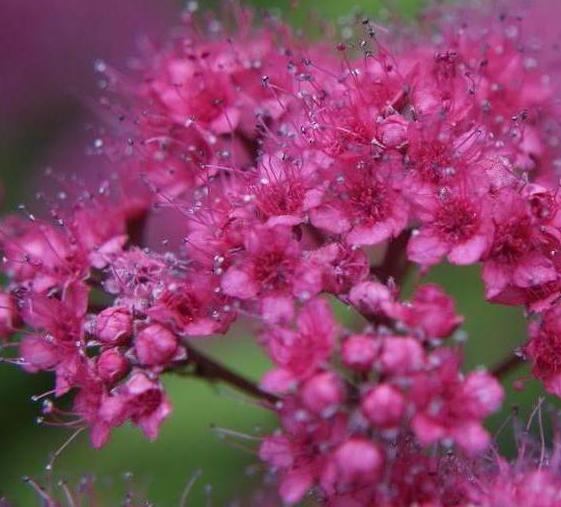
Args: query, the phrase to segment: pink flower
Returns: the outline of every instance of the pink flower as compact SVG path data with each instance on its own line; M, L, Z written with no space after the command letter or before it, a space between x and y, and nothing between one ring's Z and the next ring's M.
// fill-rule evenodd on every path
M261 385L266 389L273 392L285 392L294 384L309 377L322 363L328 359L333 350L337 327L328 303L319 299L313 299L304 306L297 319L297 329L294 330L278 326L265 331L263 338L266 347L277 368L266 374Z
M505 191L498 196L494 210L495 232L493 243L484 258L483 278L486 285L486 297L491 300L503 301L508 304L513 297L511 288L527 289L541 286L556 281L558 277L557 271L550 257L551 250L557 248L559 240L542 228L536 226L529 212L527 202L517 193Z
M340 444L345 437L346 418L339 415L330 414L327 419L317 418L312 417L303 421L298 414L298 405L288 404L284 411L284 417L283 421L284 431L265 438L260 448L259 454L261 458L268 463L281 474L279 493L284 501L293 504L298 503L314 485L325 482L329 488L333 488L333 470L331 466L332 458L329 454L316 452L315 447L321 444L327 449L334 448ZM348 476L352 480L353 471L349 470ZM372 453L368 453L368 457L372 458Z
M91 150L106 157L106 170L95 187L77 179L64 179L65 191L47 202L50 219L10 217L0 224L4 288L0 289L0 331L5 359L31 372L48 371L54 375L54 397L72 397L73 409L60 409L49 399L44 408L46 421L72 428L88 427L94 448L105 445L113 429L130 420L153 440L172 409L163 387L164 374L187 366L193 375L208 381L225 381L255 397L278 415L279 429L262 439L259 455L278 478L281 500L294 505L312 490L320 503L333 507L479 505L535 501L524 487L558 487L554 474L525 473L482 458L492 441L483 420L500 407L504 394L498 380L483 370L462 373L461 347L445 341L463 323L453 300L437 286L420 282L430 267L448 260L452 265L482 263L487 300L498 303L524 305L533 315L526 352L547 390L561 396L559 301L561 293L561 215L557 168L561 155L557 133L560 115L554 59L538 60L537 44L524 36L521 20L506 13L492 21L469 9L436 9L427 14L426 28L408 38L364 20L362 29L369 35L352 52L341 42L333 53L317 42L305 42L272 16L256 24L245 9L232 8L233 23L224 23L208 11L199 21L190 2L182 25L166 44L140 56L127 76L98 63L104 93L99 105L109 124ZM226 333L239 316L261 328L260 341L273 365L257 387L189 345L184 339ZM412 263L420 266L415 281L404 278ZM413 282L414 294L409 302L400 296ZM540 463L560 461L541 452Z
M463 135L458 135L453 126L452 119L443 118L440 114L427 114L422 121L411 123L409 129L407 158L406 163L409 170L408 185L404 187L409 198L418 205L419 213L427 218L436 218L440 209L439 194L449 189L459 191L467 179L469 189L480 187L482 182L487 183L484 167L479 160L485 146L481 143L482 136L468 129ZM441 101L436 100L436 108L442 108ZM426 213L424 207L425 203L429 204ZM473 205L470 198L467 203ZM447 229L441 229L442 234ZM459 101L465 100L460 96ZM436 93L440 89L435 87ZM456 196L461 198L462 193Z
M49 297L42 293L29 295L22 303L21 315L24 323L34 329L36 334L27 337L20 343L20 347L24 361L24 367L33 372L41 370L56 370L56 395L61 396L70 390L82 377L85 369L86 357L83 350L84 344L84 320L86 309L88 290L83 284L69 285L61 300Z
M191 276L188 283L172 280L163 292L145 312L154 320L169 326L181 334L191 336L206 336L226 331L235 316L232 311L224 311L224 307L229 300L216 294L217 283L210 278Z
M249 231L245 244L246 254L241 262L229 268L224 274L221 282L222 288L227 295L244 299L249 299L263 293L292 291L291 290L300 252L300 248L288 228L278 226L274 228L262 228Z
M391 167L374 168L371 163L359 162L358 167L348 164L338 168L340 173L335 176L324 196L320 206L311 211L310 216L313 225L330 233L343 235L350 245L373 245L398 235L406 226L409 216L407 203L400 195L396 185L384 173L391 173Z
M360 249L356 249L345 244L337 243L331 243L307 253L308 264L303 268L305 269L311 265L320 271L322 283L324 290L331 293L339 295L348 293L353 287L366 278L369 272L369 267L368 260L365 253ZM315 275L315 269L312 270Z
M551 469L517 470L505 463L501 468L498 477L492 477L487 486L481 504L485 507L491 507L497 505L522 505L530 507L555 507L558 503L561 490L561 482L558 476Z
M74 400L73 408L77 415L90 425L90 439L93 447L98 449L104 446L108 442L110 435L112 429L121 425L125 422L126 418L125 407L121 397L107 394L104 390L101 384L89 378L81 390L76 396Z
M483 418L497 410L500 406L504 397L504 392L498 381L489 374L483 371L475 371L467 375L462 386L465 398L465 410L473 416Z
M530 326L530 339L524 348L525 352L529 357L532 363L532 374L543 382L546 390L558 396L561 396L561 367L560 356L561 332L560 307L555 307L544 314L543 319L541 323L533 322Z
M389 148L397 148L407 142L407 132L409 124L407 120L400 115L392 115L378 123L378 138L383 145Z
M245 249L242 254L238 254L239 260L225 271L221 280L221 288L226 295L244 300L261 300L261 313L267 312L267 320L271 322L281 321L293 312L287 303L295 297L305 301L317 294L322 289L322 267L303 257L300 243L295 239L291 230L285 226L256 227L249 230L245 239Z
M366 281L354 285L350 291L349 296L350 301L362 314L374 317L388 313L392 314L394 303L394 296L389 288L385 285L378 282Z
M157 436L162 422L170 415L172 408L162 387L158 382L151 380L143 373L134 373L127 381L119 394L124 400L125 412L134 423L141 428L144 433L149 439L154 440Z
M470 374L464 381L459 373L457 357L443 350L434 354L430 362L436 366L421 374L416 378L412 385L411 398L417 406L417 412L411 423L414 432L422 445L426 445L448 439L469 454L477 454L486 449L491 438L481 424L481 419L496 410L500 405L504 396L502 388L495 378L486 373L480 372Z
M61 286L70 279L82 278L86 275L88 264L84 251L69 242L64 233L47 224L21 220L13 218L6 221L1 225L3 233L0 237L0 245L5 253L4 268L16 280L20 283L25 283L37 291L45 291L55 286Z
M441 197L435 196L433 200L424 203L424 208L419 214L423 226L411 239L408 245L408 255L411 260L425 266L429 266L438 263L445 254L450 262L456 264L471 264L477 262L487 250L493 238L493 228L490 215L489 207L485 199L478 198L474 192L473 196L449 196Z
M296 225L304 221L309 210L320 204L322 192L313 171L309 169L307 165L303 166L290 159L285 161L276 157L271 158L260 160L261 164L255 177L256 182L252 184L249 190L249 195L253 196L252 202L260 219L265 219L268 226L283 225Z
M464 319L456 313L454 302L452 298L445 294L441 288L433 284L427 284L418 288L415 292L410 305L397 306L393 313L393 317L402 319L409 327L421 329L426 337L443 338L450 336L458 326L460 326Z
M90 377L85 377L80 391L74 401L74 412L90 425L92 445L96 448L104 446L109 439L111 430L121 425L129 419L135 424L140 427L147 437L151 439L156 439L161 424L171 411L171 406L159 383L148 378L144 373L136 372L131 375L124 384L120 385L109 394L100 382Z
M189 60L184 54L179 58L173 55L158 69L157 78L150 81L147 92L147 96L160 103L166 114L179 125L190 120L202 129L210 131L215 134L227 134L236 129L240 120L240 111L235 102L237 94L226 76L221 72L217 72L209 68L204 53L200 54L194 53Z
M297 456L301 453L297 446L289 441L289 439L281 435L266 438L260 448L259 454L260 458L277 468L288 470L283 476L279 489L280 494L284 501L294 504L303 498L303 497L313 484L314 480L313 468L307 465L305 461L298 465Z

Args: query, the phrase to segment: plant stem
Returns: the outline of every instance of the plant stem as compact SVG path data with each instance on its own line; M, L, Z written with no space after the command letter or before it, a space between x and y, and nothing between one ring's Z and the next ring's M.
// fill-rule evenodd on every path
M524 363L522 358L513 353L509 356L508 356L499 362L491 369L491 373L498 378L501 378L507 375L523 365Z
M377 276L383 282L387 282L391 277L398 286L401 283L411 265L407 258L406 250L407 244L411 236L412 231L409 229L403 232L390 242L385 253L384 258L380 265L371 268L371 272Z
M259 388L255 383L231 370L225 366L195 348L189 342L183 341L184 345L187 351L187 359L183 366L193 366L193 374L199 378L211 381L219 381L229 385L247 394L252 397L260 400L264 400L273 404L278 401L278 397ZM170 370L179 373L177 370Z
M144 211L136 216L131 218L127 222L127 232L129 240L129 244L135 246L141 247L144 246L145 234L146 224L147 226L148 213Z
M379 265L370 265L370 274L374 276L383 283L387 283L391 280L398 288L400 284L403 280L412 264L407 258L406 248L411 235L411 230L406 230L390 241L388 245L382 261ZM366 320L375 325L384 325L392 329L394 324L392 319L381 312L371 313L364 311L358 306L355 308ZM338 296L338 299L346 305L352 305L346 296Z

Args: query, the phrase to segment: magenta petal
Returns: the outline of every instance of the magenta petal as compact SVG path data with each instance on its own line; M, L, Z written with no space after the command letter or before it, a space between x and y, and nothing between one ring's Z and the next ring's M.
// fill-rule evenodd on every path
M448 254L448 258L451 263L459 265L468 265L479 261L488 246L488 240L486 236L479 235L475 235L467 241L459 244L453 247Z
M430 266L438 263L441 259L448 251L448 246L436 236L423 229L412 236L408 243L407 250L408 258L412 261L425 266Z
M279 491L281 496L284 501L290 504L293 504L300 501L311 487L313 484L313 476L310 470L305 468L301 469L294 469L284 475L281 480Z
M523 258L516 267L513 274L513 280L516 285L520 287L531 287L547 283L557 279L557 272L553 264L550 260L536 252Z
M95 449L99 449L103 447L108 441L110 436L110 432L111 428L108 424L102 422L92 425L90 435L90 440L92 445Z
M248 299L254 297L258 291L257 285L246 271L235 268L232 267L226 271L221 280L221 286L225 294L242 299Z
M443 438L446 434L443 427L437 423L436 423L422 413L418 413L413 419L411 424L412 428L420 443L425 446L429 445Z
M389 238L393 235L393 230L391 222L381 222L371 226L366 226L358 225L353 227L351 231L347 234L346 241L351 245L375 245Z
M314 226L335 234L340 234L346 232L350 227L349 221L341 211L335 208L328 206L322 206L315 209L310 212L310 217L311 221Z
M295 387L296 383L296 379L290 371L286 369L278 368L279 369L272 370L266 373L261 382L261 386L265 391L273 393L284 393L289 391Z
M453 432L452 437L459 447L463 449L468 455L475 455L480 453L488 447L491 440L490 436L486 430L482 427L480 423L474 421L460 424Z
M492 299L500 294L505 288L509 282L511 277L511 274L508 267L502 265L494 261L486 261L482 271L482 276L485 283L486 293L486 299Z
M172 410L171 404L165 399L164 399L157 410L146 416L142 417L138 420L138 425L146 436L151 440L155 440L158 436L160 427L164 420L171 414Z

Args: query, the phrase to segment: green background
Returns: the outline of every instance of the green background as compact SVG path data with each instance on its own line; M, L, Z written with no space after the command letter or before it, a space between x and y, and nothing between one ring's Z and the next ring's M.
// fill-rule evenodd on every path
M135 488L143 492L158 506L177 506L183 488L196 469L203 472L191 495L189 505L208 505L204 486L211 485L212 505L225 505L227 500L242 498L255 483L256 455L230 445L210 428L213 424L249 434L258 434L275 425L273 419L267 411L242 400L240 396L224 389L218 390L190 379L168 378L166 383L175 408L173 416L164 424L160 438L154 443L147 442L137 430L126 427L115 431L111 443L101 451L91 450L84 434L67 449L56 463L56 476L77 480L85 474L96 474L100 490L108 498L103 505L117 505L120 492L125 488L124 473L133 472ZM6 365L0 365L0 498L3 493L17 505L28 506L37 503L30 489L20 481L24 473L41 479L49 454L65 440L67 434L59 430L39 427L34 423L40 407L31 401L31 395L49 390L51 377L41 375L30 376ZM493 364L511 348L524 342L526 324L519 310L489 305L484 302L478 268L453 268L442 265L428 276L430 280L439 282L456 298L459 310L466 318L465 328L469 336L465 349L467 368ZM0 176L8 190L3 211L14 210L17 203L33 198L28 192L32 172L42 165L44 154L65 127L78 121L75 107L57 103L56 108L39 111L29 122L10 126L9 133L0 139ZM251 339L251 331L238 328L232 337L205 342L209 352L241 372L256 379L267 369L267 361ZM351 3L374 13L380 4L374 1L356 1L324 0L320 2L300 2L298 9L286 15L299 27L306 26L306 11L319 5L322 16L336 20L346 13ZM514 402L527 414L541 392L536 382L528 382L525 392L509 395L502 412L490 420L489 427L494 430L505 420ZM404 0L393 4L403 13L412 14L419 5L418 0ZM253 0L253 5L286 9L288 1ZM507 452L512 452L511 438L507 434L503 441ZM255 449L255 442L240 442Z

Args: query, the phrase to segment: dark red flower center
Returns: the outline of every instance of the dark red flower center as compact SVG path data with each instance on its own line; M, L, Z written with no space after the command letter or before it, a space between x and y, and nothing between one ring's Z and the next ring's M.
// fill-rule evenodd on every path
M289 284L293 271L292 262L284 256L283 252L274 251L261 255L255 259L253 271L254 278L262 285L269 289L280 289L285 288Z
M463 199L454 199L443 204L439 209L436 215L435 222L435 226L443 237L448 241L454 243L462 242L471 238L477 230L479 223L479 216L471 203Z
M530 251L532 247L532 235L531 226L529 218L525 217L521 219L512 221L499 225L495 234L495 241L492 249L491 256L500 262L507 263L513 263L520 259L520 257Z

